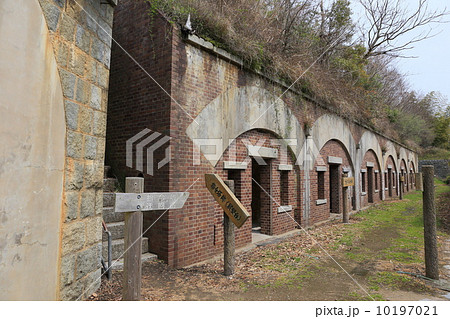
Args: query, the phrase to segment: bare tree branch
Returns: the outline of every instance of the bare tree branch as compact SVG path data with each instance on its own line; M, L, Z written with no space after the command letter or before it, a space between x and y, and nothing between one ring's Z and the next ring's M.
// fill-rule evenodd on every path
M444 23L443 18L450 14L446 8L439 10L429 10L428 4L428 0L418 0L417 7L412 11L402 6L402 0L358 0L364 8L366 17L369 22L369 27L365 34L366 40L367 51L364 57L367 59L375 56L386 55L396 57L405 57L402 52L412 49L416 43L437 35L432 33L431 25L437 23ZM399 38L413 30L419 29L427 26L430 28L427 32L423 32L409 40L401 41Z

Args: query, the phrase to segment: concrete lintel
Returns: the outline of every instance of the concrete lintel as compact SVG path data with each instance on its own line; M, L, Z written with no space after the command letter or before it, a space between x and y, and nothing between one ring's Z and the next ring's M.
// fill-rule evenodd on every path
M351 169L347 167L345 168L343 168L343 172L345 173L349 173Z
M231 54L224 50L216 47L210 42L206 41L203 39L195 35L188 35L186 41L201 48L214 53L221 58L236 64L242 67L244 66L243 60L240 58Z
M361 192L361 196L366 196L368 194L365 192Z
M361 173L366 173L368 171L365 169L361 169Z
M330 156L328 156L328 163L331 164L342 164L342 158L338 157Z
M392 165L388 165L388 169L392 169Z
M292 205L286 205L278 207L278 213L281 213L288 212L292 211Z
M247 145L248 153L248 155L253 157L268 158L272 158L274 159L278 157L278 149L274 148L262 147L250 145Z
M375 193L378 193L380 191L378 190L374 190Z
M374 170L374 173L379 173L379 170Z
M327 203L327 199L318 199L320 200L316 200L316 205L322 205Z
M278 166L278 170L281 171L292 171L293 167L292 165L286 164L281 164Z
M372 162L367 162L366 165L366 167L371 168L369 167L374 167L374 163Z
M316 169L317 172L323 172L327 171L327 167L325 166L317 166Z
M224 161L223 166L224 169L229 169L243 170L247 169L249 163L245 162L240 163L228 161Z
M385 188L385 191L389 190L387 189L389 188Z

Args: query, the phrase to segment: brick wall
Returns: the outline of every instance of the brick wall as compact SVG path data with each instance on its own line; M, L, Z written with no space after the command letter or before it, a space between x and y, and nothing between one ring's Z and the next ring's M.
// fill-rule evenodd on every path
M375 153L371 150L368 150L364 156L363 161L361 165L361 169L365 171L366 178L365 179L365 193L367 194L361 196L361 207L367 206L371 203L377 203L381 201L382 197L382 179L384 175L380 168L379 161ZM374 164L373 168L367 167L367 162L370 162ZM369 197L371 197L372 201L369 201Z
M397 169L396 165L392 156L389 156L386 162L385 171L386 173L387 171L387 182L386 184L388 189L386 192L386 197L391 197L391 198L398 195L397 180ZM390 165L391 169L388 168Z
M280 148L266 141L275 138L271 132L255 129L242 133L237 139L233 147L227 149L214 166L210 162L187 135L186 131L205 106L232 88L250 86L262 88L277 96L282 94L285 88L216 55L200 47L186 42L177 28L167 23L158 15L151 19L143 2L124 0L118 6L114 35L141 65L150 73L173 98L169 98L160 88L125 55L113 46L111 82L107 146L107 163L111 165L118 175L138 175L137 171L125 167L124 145L126 140L145 127L170 136L171 163L151 176L145 175L147 191L189 191L191 195L182 209L169 211L152 228L149 234L150 250L155 252L171 266L180 267L206 259L222 252L223 233L222 224L224 214L204 187L204 173L217 173L224 179L236 180L236 192L247 209L252 213L252 171L256 168L255 161L249 160L247 168L237 171L223 169L224 161L228 161L233 148L239 161L247 156L244 140L254 143L265 137L264 147ZM295 228L295 224L289 216L293 216L300 224L302 214L301 207L304 176L289 155L284 162L295 167L287 173L287 193L280 189L282 173L278 169L282 156L267 161L268 165L259 165L260 185L272 195L273 201L263 190L260 201L261 231L268 234L280 234ZM311 224L326 220L330 217L330 195L331 186L337 212L341 212L343 204L340 182L344 167L353 177L354 171L347 151L341 143L331 139L322 149L311 174L311 198L305 199L311 201ZM329 111L289 90L282 98L302 127L307 113L308 122L313 122ZM324 191L328 200L326 204L317 205L318 193L317 174L315 167L321 165L328 166L324 178ZM236 234L236 243L238 247L251 242L251 219ZM341 157L343 162L337 169L335 183L330 185L330 167L327 162L327 156ZM349 121L349 128L356 140L360 139L365 130ZM293 206L293 211L286 213L278 213L278 205L283 199ZM348 199L349 209L355 202L355 189L351 186ZM145 216L145 225L149 226L160 214ZM241 114L236 114L237 121Z
M58 66L64 97L67 133L66 138L66 156L62 234L60 272L60 299L67 300L87 297L99 287L101 239L102 231L101 227L103 199L102 193L108 83L110 61L111 33L114 8L109 4L104 4L99 0L39 0L49 31Z
M133 167L126 167L126 141L145 129L152 131L135 142L134 147L140 142L154 133L163 134L154 141L160 140L164 136L170 136L170 104L171 84L170 75L172 67L171 25L159 16L152 17L148 12L149 5L144 1L121 1L116 9L113 33L115 40L121 45L113 44L112 51L110 85L106 149L106 163L112 167L112 173L118 177L120 183L123 187L125 177L141 176L136 167L136 159L133 157ZM144 231L154 224L144 236L151 238L149 242L149 251L157 254L160 258L167 259L168 253L168 235L167 231L170 212L163 215L164 211L154 211L144 213ZM155 167L152 176L145 168L144 173L144 192L169 192L169 164L159 169ZM154 155L154 163L159 163L165 156L165 150L170 144L166 143L165 147L159 148ZM143 167L147 168L147 156L143 157Z
M311 187L311 195L310 204L312 208L310 219L311 223L315 223L326 220L330 217L330 213L342 213L343 209L342 194L342 176L344 167L345 168L350 170L351 177L353 170L350 159L342 144L336 140L331 140L324 145L320 151L319 155L315 162L311 175L311 179L310 183ZM318 179L320 172L317 171L318 167L326 167L326 171L324 173L324 188L325 198L319 198L318 193L319 186ZM328 163L328 156L338 157L342 159L342 165L332 165ZM353 198L353 187L350 187L348 191L349 196ZM352 201L350 197L348 200L348 206L351 210ZM321 199L327 199L326 203L317 203Z

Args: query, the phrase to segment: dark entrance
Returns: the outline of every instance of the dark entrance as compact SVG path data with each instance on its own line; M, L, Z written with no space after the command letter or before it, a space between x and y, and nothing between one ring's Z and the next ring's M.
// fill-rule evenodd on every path
M252 214L252 228L255 230L261 230L261 193L262 191L260 186L261 184L261 167L254 158L252 160L252 200L251 204Z
M392 169L389 168L388 171L388 191L389 197L392 197L393 195L393 184L392 173Z
M329 168L330 175L329 176L330 187L329 188L330 192L329 196L330 208L330 213L339 214L340 212L340 170L340 166L338 165L330 165Z
M367 169L367 173L368 191L368 201L369 203L373 203L374 201L373 197L374 193L374 186L373 173L373 169L372 167L368 167Z

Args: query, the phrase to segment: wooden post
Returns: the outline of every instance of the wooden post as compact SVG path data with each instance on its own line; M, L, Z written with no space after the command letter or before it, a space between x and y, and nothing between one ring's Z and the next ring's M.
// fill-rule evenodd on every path
M436 226L435 197L434 176L434 167L430 165L422 165L423 177L423 212L424 232L425 254L425 259L426 277L439 280L438 257Z
M348 201L347 197L348 197L347 193L348 187L343 187L343 223L349 223L348 205ZM345 173L344 172L343 177L347 177L348 175L349 174Z
M235 226L228 216L228 215L224 213L224 275L227 276L233 275L235 271ZM235 193L235 186L233 180L228 180L224 183L230 188L233 193Z
M123 300L128 301L136 301L140 300L141 292L141 280L142 262L141 258L142 254L142 243L143 215L141 211L125 213L125 217L124 236L125 234L124 245L125 250L124 257L123 280ZM126 177L125 193L143 193L144 187L144 178L138 177Z
M416 190L423 191L423 177L422 173L416 173L415 178L415 182Z

